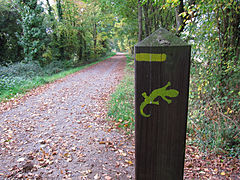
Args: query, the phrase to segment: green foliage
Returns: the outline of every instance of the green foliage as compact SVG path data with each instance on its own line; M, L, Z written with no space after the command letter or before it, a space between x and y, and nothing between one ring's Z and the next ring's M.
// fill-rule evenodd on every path
M46 57L46 64L47 64L53 61L71 61L75 65L84 63L91 59L96 58L103 55L110 51L107 39L108 35L103 36L110 30L105 30L106 27L103 21L99 18L103 16L101 10L96 2L90 2L86 3L82 2L74 2L67 0L63 0L61 1L57 1L57 6L54 8L59 20L56 20L52 13L48 15L47 24L50 28L49 36L51 40L43 56ZM96 26L95 31L93 28L95 24ZM108 18L105 18L107 24L107 21Z
M138 28L137 27L137 4L136 6L137 1L135 0L125 1L127 0L100 0L101 4L104 8L108 7L109 11L115 16L114 21L115 22L112 28L112 31L111 48L119 51L123 51L127 50L131 51L131 50L136 43L138 41L136 40Z
M109 13L111 9L100 7L100 3L96 1L90 1L86 2L80 1L60 0L56 1L56 6L50 4L48 0L45 12L41 4L37 4L37 0L31 1L13 0L14 9L9 1L1 0L0 13L4 16L0 17L0 33L1 43L0 54L1 59L4 63L20 61L23 59L27 62L34 61L38 61L42 67L57 61L66 61L63 63L71 65L70 66L82 64L94 58L107 54L111 49L109 45L109 39L113 34L111 30L114 25L115 20L115 16ZM105 21L101 20L103 15L105 15ZM14 35L17 31L18 36ZM16 23L17 18L20 20ZM10 52L10 56L6 53Z
M112 40L113 47L117 49L123 50L127 50L133 54L133 46L137 43L138 39L137 40L139 28L138 19L138 0L100 0L104 5L106 4L109 6L113 7L112 10L114 14L119 17L115 25L114 30L115 33ZM165 1L148 1L143 0L140 1L142 12L142 35L142 39L146 38L150 34L159 28L160 26L169 30L175 31L174 27L175 23L175 12L174 8L167 6Z
M30 78L39 75L41 75L42 68L40 66L37 62L33 62L25 63L19 62L14 64L7 66L9 67L3 66L1 66L0 73L1 76L10 77L15 77L19 76L27 78Z
M136 38L137 36L137 22L132 21L127 19L122 19L122 20L116 23L114 29L115 29L114 31L115 33L113 41L113 46L114 48L118 48L121 51L129 50L130 51L137 42Z
M190 88L189 121L188 129L192 138L193 142L200 144L204 151L226 151L230 152L235 150L239 154L240 125L239 118L239 80L240 76L239 72L240 68L239 55L239 37L235 36L238 31L236 21L239 25L239 7L235 1L212 1L200 1L195 5L187 8L188 10L187 14L193 14L197 15L192 21L188 21L184 31L189 33L183 33L183 35L187 40L191 39L192 49L192 56L191 81Z
M22 63L16 63L9 66L8 67L4 66L0 66L0 100L7 98L10 98L19 93L23 93L26 89L33 88L37 86L42 83L43 79L39 77L42 75L42 69L39 64L37 64L33 62L30 62L26 64Z
M16 36L16 33L20 33L22 31L21 27L18 23L17 25L17 20L19 16L19 13L15 10L14 6L7 1L0 0L0 64L5 64L18 61L22 59L23 58L22 53L21 54L22 49L18 44L17 42L18 40Z
M119 127L127 127L127 129L134 130L134 76L133 59L128 56L127 65L125 71L125 75L123 79L113 94L112 93L111 99L109 102L108 115L115 121L119 124Z
M114 26L116 20L115 19L114 15L110 13L111 9L108 7L103 7L101 3L98 1L89 0L87 4L86 5L86 11L84 11L82 18L83 18L82 27L89 33L85 33L87 46L90 46L90 53L93 53L92 54L91 58L95 58L100 55L100 56L105 54L111 50L109 46L109 39L112 38L113 34L112 29ZM104 15L104 19L103 21L103 17Z
M40 6L42 5L37 4L37 0L28 1L18 0L17 0L17 4L19 7L19 14L21 15L21 19L19 21L22 27L23 31L21 34L18 34L19 42L19 44L23 47L24 51L25 58L24 58L26 62L33 61L37 61L41 62L43 58L42 56L45 43L44 43L46 36L46 29L43 25L43 23L44 17L42 16L43 10L44 9Z

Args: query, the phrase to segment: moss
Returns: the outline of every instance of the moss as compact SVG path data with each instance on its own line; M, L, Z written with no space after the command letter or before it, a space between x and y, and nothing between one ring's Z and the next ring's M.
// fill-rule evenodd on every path
M136 46L170 46L185 46L188 44L185 42L181 39L172 33L166 30L167 29L160 28L152 34L137 44Z

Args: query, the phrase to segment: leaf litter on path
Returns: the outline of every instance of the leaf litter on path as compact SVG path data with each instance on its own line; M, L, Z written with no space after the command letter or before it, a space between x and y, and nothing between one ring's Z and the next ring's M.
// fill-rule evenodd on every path
M48 87L38 93L34 89L34 93L26 98L20 99L17 105L6 107L6 103L1 106L2 111L0 118L0 178L47 179L79 179L83 178L88 179L127 179L134 177L134 168L132 164L134 161L134 154L129 154L125 152L134 152L134 145L133 138L130 138L114 129L108 130L113 127L106 121L107 113L106 104L109 96L113 91L122 78L126 60L125 56L115 56L109 59L48 85ZM117 149L121 149L124 153L119 153ZM121 142L125 142L125 146L121 146Z

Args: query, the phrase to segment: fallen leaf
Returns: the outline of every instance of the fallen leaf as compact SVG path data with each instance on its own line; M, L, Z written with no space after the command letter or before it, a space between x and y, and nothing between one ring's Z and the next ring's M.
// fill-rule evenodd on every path
M111 180L113 179L109 176L105 176L105 180Z
M130 165L133 165L133 162L129 160L126 160L124 161Z
M95 180L100 179L99 173L98 175L97 173L94 177Z
M19 158L17 161L17 162L21 162L25 161L25 158L21 157L23 158Z
M223 171L222 173L221 171L221 175L224 176L227 174Z

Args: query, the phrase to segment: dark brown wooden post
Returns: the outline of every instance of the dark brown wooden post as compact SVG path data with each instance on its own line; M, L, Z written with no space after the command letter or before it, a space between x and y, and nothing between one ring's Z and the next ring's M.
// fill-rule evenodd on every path
M139 43L135 47L135 115L136 123L135 127L136 143L136 180L176 180L183 179L185 147L187 116L188 103L189 81L190 57L191 47L183 41L171 33L164 29L160 29Z

